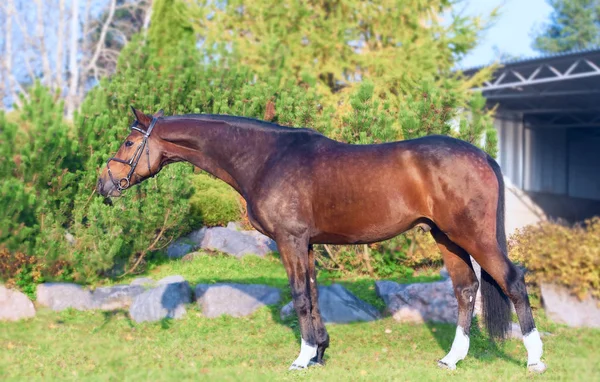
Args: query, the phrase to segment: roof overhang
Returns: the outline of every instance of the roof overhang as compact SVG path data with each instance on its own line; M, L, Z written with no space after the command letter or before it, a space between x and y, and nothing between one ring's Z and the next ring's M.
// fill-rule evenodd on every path
M498 116L522 115L526 123L540 127L600 127L600 49L594 49L510 62L504 64L495 71L491 80L472 90L482 91L487 100L488 107L497 107ZM464 70L464 74L468 76L475 74L480 68Z

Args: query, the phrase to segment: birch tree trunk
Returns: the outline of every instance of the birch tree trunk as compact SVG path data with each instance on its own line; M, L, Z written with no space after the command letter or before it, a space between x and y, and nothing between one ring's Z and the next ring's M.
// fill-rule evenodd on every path
M65 23L65 0L59 0L59 16L58 23L57 40L56 63L56 85L60 91L61 95L64 90L64 74L65 68L64 53Z
M49 58L45 43L45 34L44 11L44 0L35 0L37 7L36 13L37 17L36 25L36 29L38 40L38 47L42 63L43 71L42 83L44 83L48 86L52 86L53 80L52 72Z
M79 0L72 0L71 9L70 34L69 59L69 92L67 97L66 108L67 118L72 119L73 114L77 105L79 90L79 77L80 77L77 57L79 50L78 38L79 36Z

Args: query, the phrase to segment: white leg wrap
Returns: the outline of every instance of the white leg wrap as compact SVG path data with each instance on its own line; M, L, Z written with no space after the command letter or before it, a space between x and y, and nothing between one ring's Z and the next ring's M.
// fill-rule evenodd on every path
M528 354L528 370L536 372L543 372L546 368L545 364L541 360L543 352L543 345L539 333L536 328L531 332L523 337L523 341Z
M461 360L465 358L468 352L469 348L470 341L468 336L464 333L464 329L460 326L457 326L455 338L450 351L439 363L440 366L453 370L456 369L456 363Z
M302 369L307 367L311 359L315 357L317 353L317 346L312 346L307 343L302 338L300 354L297 359L293 363L288 370Z

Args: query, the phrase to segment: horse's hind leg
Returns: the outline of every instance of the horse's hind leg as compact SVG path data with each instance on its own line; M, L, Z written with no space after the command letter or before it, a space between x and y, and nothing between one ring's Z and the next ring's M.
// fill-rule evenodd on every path
M520 324L523 337L523 341L528 353L528 367L529 371L542 372L547 368L541 360L543 345L535 325L526 289L523 272L509 260L505 251L505 246L499 245L495 238L480 237L479 241L466 240L461 243L465 248L482 267L482 298L484 318L489 331L495 330L499 332L501 337L506 333L510 319L510 310L506 311L508 317L503 317L505 309L510 309L510 306L498 310L498 305L503 303L496 297L500 292L496 288L500 288L503 293L507 295L514 305Z
M316 279L316 274L314 253L312 245L309 247L308 258L308 270L311 304L311 316L316 336L317 350L317 355L312 361L319 364L324 364L323 359L324 353L329 345L329 336L321 317L318 302L318 289Z
M438 366L454 370L457 362L465 358L469 349L469 337L476 295L478 290L479 284L471 263L470 256L460 247L451 241L445 234L436 227L432 231L432 235L436 241L442 253L444 262L452 281L454 290L458 303L458 316L456 334L450 352L442 359L438 362Z

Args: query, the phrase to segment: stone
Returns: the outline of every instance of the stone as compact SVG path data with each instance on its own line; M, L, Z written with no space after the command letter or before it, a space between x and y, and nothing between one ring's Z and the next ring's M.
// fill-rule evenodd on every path
M199 248L206 232L207 228L204 227L200 229L192 232L187 235L177 239L167 247L167 256L170 258L180 258L193 251Z
M186 282L186 281L183 276L179 275L171 275L173 276L169 276L165 277L157 282L158 285L164 285L176 283L181 283Z
M36 300L39 305L48 307L56 311L60 311L69 308L73 308L79 310L85 310L94 308L94 303L91 292L76 284L66 283L45 283L37 286L36 296Z
M226 227L228 229L236 231L243 231L243 229L240 223L236 222L229 222Z
M372 321L381 318L380 313L371 305L359 299L340 284L334 284L330 286L319 286L319 307L323 321L326 323L347 323L361 321ZM293 307L293 302L290 302L281 309L280 314L281 318L285 319L296 313Z
M147 289L142 285L118 285L116 286L96 288L92 293L93 303L95 308L105 310L110 310L125 309L130 306L134 298L145 291Z
M151 287L156 285L156 281L153 280L153 279L145 277L140 277L142 278L137 278L131 281L130 285L135 286L139 285L142 286L147 287Z
M0 320L15 321L22 319L34 317L36 313L35 308L31 300L26 295L21 292L16 290L12 290L0 285Z
M215 284L198 284L195 289L196 300L204 316L211 318L217 317L225 314L235 317L240 317L250 315L258 309L264 306L278 304L281 298L280 289L263 285L251 284L223 283Z
M448 272L445 266L440 270L440 276L444 279L449 279L450 277Z
M387 310L393 317L397 321L419 323L429 322L456 323L458 310L458 305L454 293L451 280L428 283L400 284L390 281L376 281L376 288L377 294L383 299L387 306Z
M197 258L203 256L207 256L208 254L204 252L198 251L194 251L196 252L191 252L187 254L181 258L181 261L186 262L193 261Z
M180 282L164 283L154 288L147 290L135 297L131 305L129 312L132 319L137 322L152 322L159 321L163 319L181 319L186 313L185 305L191 303L192 299L192 291L188 283L184 282Z
M215 227L207 230L200 246L204 249L213 250L223 252L240 258L247 255L256 255L263 258L267 253L272 252L273 245L270 239L256 231L238 231L221 227Z
M541 283L541 291L542 303L548 317L555 322L567 325L571 327L585 327L600 328L600 300L596 298L589 296L583 300L578 299L578 297L572 295L567 288L556 284L548 283Z
M281 320L285 320L291 317L296 314L292 301L290 301L290 302L282 307L280 311L280 316Z

